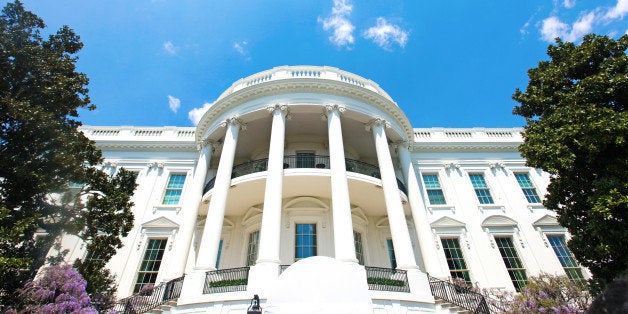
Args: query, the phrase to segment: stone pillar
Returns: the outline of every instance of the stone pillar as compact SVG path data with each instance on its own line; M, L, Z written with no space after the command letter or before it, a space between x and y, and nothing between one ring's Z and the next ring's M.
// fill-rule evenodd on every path
M332 204L335 257L337 259L344 262L357 263L353 234L353 229L348 186L341 124L340 115L345 109L342 105L327 105L326 110L328 125L328 133L331 176Z
M414 257L413 251L406 220L402 205L393 165L384 128L388 126L388 122L380 118L376 118L368 124L372 131L375 143L378 161L388 217L395 255L397 263L399 269L418 269Z
M183 216L181 222L175 242L171 263L171 273L167 279L173 279L183 275L186 267L193 236L197 220L198 212L206 177L210 162L213 149L213 143L204 139L198 146L200 152L197 164L191 181L191 185L183 199L183 203L181 212Z
M426 212L426 208L420 193L420 189L410 154L407 142L399 144L398 150L401 168L403 174L406 180L406 186L408 190L408 197L416 232L422 259L426 272L433 276L442 278L447 276L443 272L438 256L437 248L434 245L428 218Z
M285 136L285 123L288 107L283 104L279 104L266 107L272 114L272 124L268 162L265 191L264 202L260 234L260 239L257 264L270 264L269 267L274 268L278 272L277 268L280 263L280 246L283 181L284 148Z
M216 178L209 206L199 250L196 262L196 269L205 270L214 270L216 262L226 207L227 198L231 180L231 176L239 131L243 124L237 117L231 117L222 122L222 125L227 128L225 136L219 164L217 171Z

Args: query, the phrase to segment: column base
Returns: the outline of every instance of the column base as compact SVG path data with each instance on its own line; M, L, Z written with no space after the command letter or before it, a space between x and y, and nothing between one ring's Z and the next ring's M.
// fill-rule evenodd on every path
M429 281L427 275L416 268L412 269L406 269L407 273L408 281L411 293L415 295L424 300L431 300L431 302L435 302L429 285Z
M250 267L248 285L247 290L254 294L263 295L267 295L267 293L276 283L279 276L279 261L260 261L255 265Z

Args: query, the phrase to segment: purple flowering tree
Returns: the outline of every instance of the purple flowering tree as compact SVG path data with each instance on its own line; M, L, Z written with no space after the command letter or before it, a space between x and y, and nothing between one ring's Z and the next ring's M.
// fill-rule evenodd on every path
M31 313L54 314L62 313L83 314L96 314L97 312L91 305L90 298L85 289L87 283L79 273L75 269L68 265L59 265L46 268L40 277L26 284L18 293L19 299L19 307L16 309L12 309L7 313Z

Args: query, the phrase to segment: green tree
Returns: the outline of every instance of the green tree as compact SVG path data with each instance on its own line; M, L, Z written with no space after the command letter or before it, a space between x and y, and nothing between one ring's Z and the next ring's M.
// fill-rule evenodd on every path
M608 283L628 270L628 251L625 246L628 241L628 146L626 140L628 133L628 116L624 110L628 99L628 59L625 52L628 47L628 34L616 40L604 36L586 35L580 45L556 39L556 45L550 45L547 50L550 60L538 62L538 67L528 70L529 82L525 92L517 89L512 98L521 104L512 112L525 118L527 123L524 129L524 143L519 147L529 166L541 168L551 174L551 179L544 205L558 213L558 221L573 235L568 245L578 260L591 271L594 277L591 283L592 292L598 292Z
M102 160L101 152L77 129L81 124L78 118L78 109L91 110L95 108L88 96L88 76L75 70L76 54L83 46L78 37L67 25L45 38L40 34L46 26L41 19L25 9L19 1L5 5L0 15L0 305L9 304L14 299L7 292L14 292L26 282L43 263L45 255L54 241L64 232L77 235L86 241L89 253L98 252L100 258L87 260L78 267L89 280L109 274L103 272L89 273L84 271L99 270L121 245L120 237L126 235L132 227L131 196L135 187L135 180L132 173L122 170L113 178L95 168ZM79 191L68 189L68 182L80 182L85 184ZM92 293L104 288L87 284L87 290Z

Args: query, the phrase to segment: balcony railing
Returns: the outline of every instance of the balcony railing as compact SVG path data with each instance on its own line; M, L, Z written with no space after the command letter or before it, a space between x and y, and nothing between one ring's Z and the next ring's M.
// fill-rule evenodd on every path
M399 270L388 268L373 267L365 266L369 290L401 292L410 292L406 270Z
M180 296L183 283L184 277L179 277L151 288L145 289L129 297L119 300L114 306L113 311L116 313L132 314L139 313L144 313L156 308L163 304L176 299Z
M467 288L458 286L446 281L442 280L429 276L429 283L432 293L435 298L443 300L461 307L474 313L490 314L489 307L483 295L482 295Z
M323 169L330 169L330 163L329 156L313 155L289 155L284 157L283 169L300 168ZM268 159L264 158L239 164L233 167L231 178L235 178L254 173L266 171L268 164ZM357 160L345 158L346 171L353 172L377 178L381 177L378 166L373 165ZM215 178L212 178L205 186L203 190L203 195L214 187ZM407 189L401 180L397 179L398 188L402 191L407 194Z
M204 294L229 292L240 291L245 291L248 284L249 267L240 267L242 268L223 269L212 271L208 271L206 274L206 278L203 291Z

